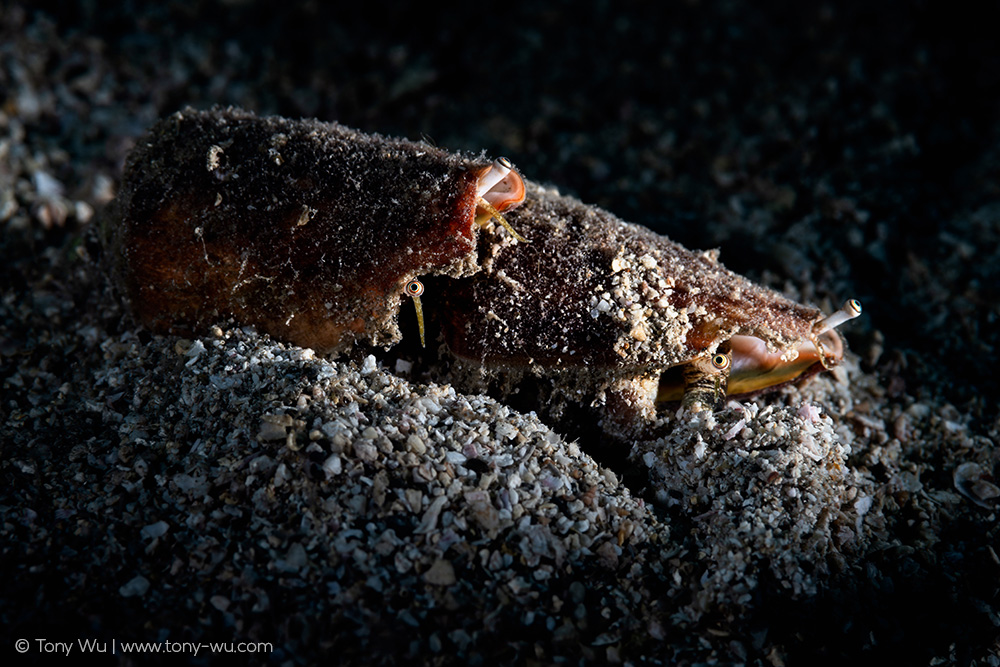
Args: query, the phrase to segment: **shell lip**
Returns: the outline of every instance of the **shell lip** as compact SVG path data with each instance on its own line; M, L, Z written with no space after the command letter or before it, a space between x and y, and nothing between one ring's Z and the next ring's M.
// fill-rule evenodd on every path
M526 195L526 186L523 179L506 157L500 157L490 165L479 170L477 174L478 196L486 201L499 211L508 210L524 202Z

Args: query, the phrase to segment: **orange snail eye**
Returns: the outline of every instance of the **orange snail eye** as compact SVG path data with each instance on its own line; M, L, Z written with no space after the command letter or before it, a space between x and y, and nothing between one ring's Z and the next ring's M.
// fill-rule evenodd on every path
M714 368L721 371L726 369L730 366L731 361L729 356L725 354L720 353L714 355L712 359L712 364Z
M406 285L405 290L408 295L412 297L418 297L424 293L424 287L420 281L416 279L413 279Z

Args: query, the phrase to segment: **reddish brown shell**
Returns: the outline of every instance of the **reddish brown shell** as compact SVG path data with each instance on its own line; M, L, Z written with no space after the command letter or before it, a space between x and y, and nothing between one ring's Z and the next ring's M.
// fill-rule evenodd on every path
M397 317L405 285L417 275L438 274L460 277L477 271L477 178L490 163L449 153L425 144L361 133L336 124L258 116L234 109L204 111L184 110L157 123L128 158L119 199L121 216L116 242L122 259L120 272L134 314L154 332L190 334L229 316L280 339L323 352L342 350L358 340L385 346L400 340Z
M553 379L553 388L578 400L595 395L621 434L654 417L657 385L664 370L704 359L739 335L760 339L778 360L754 352L756 365L781 365L802 374L840 358L841 345L815 344L827 323L819 310L799 304L723 268L713 252L692 252L662 236L568 197L523 181L503 158L494 163L451 154L424 144L363 134L336 124L258 117L238 110L186 111L160 121L129 157L119 200L120 220L112 242L131 309L153 332L193 334L228 316L280 339L330 353L359 342L389 346L400 339L397 317L407 287L417 276L443 276L429 285L427 297L442 326L448 348L478 371L526 371ZM507 233L480 235L478 228L497 214L485 200L500 209L521 203L526 204L506 216L513 230L532 240L518 243ZM794 379L788 374L767 375L753 367L753 378L764 384ZM787 362L802 349L814 354L793 368Z
M595 369L604 379L638 377L708 355L737 333L762 339L774 350L788 350L811 339L812 325L823 316L818 309L801 305L724 268L712 252L693 252L641 226L627 223L602 210L529 183L526 204L506 216L511 225L533 241L529 244L512 244L488 239L481 272L460 281L443 281L441 300L445 301L442 325L448 346L455 355L491 367L530 367L534 369Z

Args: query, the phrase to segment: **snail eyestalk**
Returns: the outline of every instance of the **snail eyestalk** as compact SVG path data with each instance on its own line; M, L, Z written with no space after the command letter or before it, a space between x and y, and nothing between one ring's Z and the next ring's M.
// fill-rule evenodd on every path
M732 364L732 359L727 342L714 354L709 358L703 358L697 359L686 365L683 370L684 390L682 401L683 407L693 412L714 409L726 398L729 374Z
M861 314L862 310L861 303L855 299L848 299L839 310L824 318L816 322L813 328L813 335L818 336L828 331L837 327L841 324L857 317Z
M425 348L425 334L424 321L420 297L424 291L424 287L419 280L413 279L406 285L405 290L408 295L413 299L418 324L421 346Z
M521 235L510 225L496 208L488 202L485 198L480 198L478 205L486 210L491 216L485 220L493 218L520 242L527 243L531 242ZM484 224L485 222L479 224Z

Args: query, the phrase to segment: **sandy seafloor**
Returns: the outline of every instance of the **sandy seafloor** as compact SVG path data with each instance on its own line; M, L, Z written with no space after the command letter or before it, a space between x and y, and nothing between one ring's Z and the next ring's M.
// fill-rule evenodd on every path
M683 2L656 11L646 5L578 2L452 7L205 2L149 8L100 2L0 4L0 219L4 225L0 315L0 652L31 660L50 642L116 642L108 661L147 663L121 642L154 641L199 664L228 659L237 642L270 642L272 649L235 658L261 664L339 664L1000 664L1000 563L997 345L1000 341L1000 56L991 20L933 2L835 3ZM851 351L843 367L810 383L696 418L672 418L663 438L633 445L604 443L586 410L555 421L528 404L464 393L414 351L359 350L331 361L224 322L198 339L154 337L129 321L100 271L103 251L88 232L116 191L126 151L153 121L186 105L206 108L218 102L267 113L335 120L366 131L433 140L439 147L508 155L526 176L658 230L693 248L718 248L727 267L826 309L856 296L866 313L843 328ZM224 641L216 650L179 644Z

